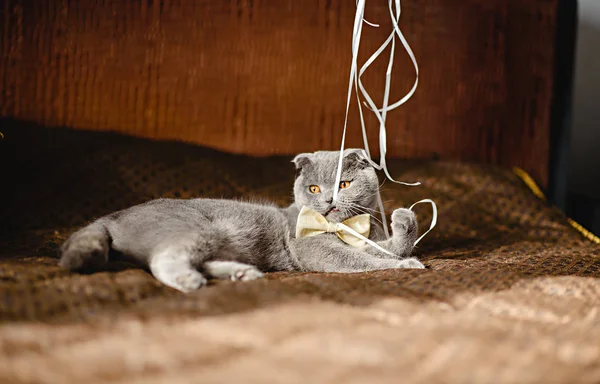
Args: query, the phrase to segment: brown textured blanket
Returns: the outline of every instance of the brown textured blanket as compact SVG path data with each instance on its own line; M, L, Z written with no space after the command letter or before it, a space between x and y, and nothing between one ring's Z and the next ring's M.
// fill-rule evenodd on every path
M56 246L76 227L99 215L159 196L263 197L289 204L294 171L287 158L250 158L177 143L153 142L107 134L22 128L2 130L6 138L0 142L0 156L4 169L0 218L0 382L31 383L133 382L204 383L404 383L417 382L486 383L596 383L600 381L600 248L571 227L564 216L535 196L513 171L487 166L440 162L392 162L393 174L403 180L423 182L422 187L383 186L387 210L430 197L439 204L439 225L416 249L429 270L391 270L356 274L278 273L247 283L219 282L186 296L161 285L145 271L123 263L113 262L104 271L87 275L72 274L56 267ZM432 215L426 206L416 208L422 229L427 226Z

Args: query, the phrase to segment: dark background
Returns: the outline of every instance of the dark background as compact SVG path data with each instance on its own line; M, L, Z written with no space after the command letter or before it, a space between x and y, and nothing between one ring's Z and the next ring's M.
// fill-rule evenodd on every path
M595 233L600 235L600 170L598 169L600 162L600 20L600 0L579 0L580 9L578 22L573 102L573 117L571 135L570 168L569 183L570 195L568 211L570 215Z

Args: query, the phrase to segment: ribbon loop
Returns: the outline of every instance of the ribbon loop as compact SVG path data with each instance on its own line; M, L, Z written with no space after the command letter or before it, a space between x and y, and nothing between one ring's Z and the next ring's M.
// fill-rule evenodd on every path
M429 229L425 232L416 240L414 244L415 246L434 228L437 222L438 211L437 210L437 206L433 200L429 199L423 199L413 204L409 209L411 210L417 205L421 203L430 203L432 206L432 220Z

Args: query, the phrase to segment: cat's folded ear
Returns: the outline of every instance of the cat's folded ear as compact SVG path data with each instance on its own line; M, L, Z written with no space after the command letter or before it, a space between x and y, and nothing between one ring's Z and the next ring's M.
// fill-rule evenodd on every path
M302 170L304 168L311 164L312 164L311 159L312 154L308 153L301 153L303 154L298 154L292 161L295 165L296 169L295 176L296 180L299 177Z
M297 170L300 170L311 163L311 158L312 154L308 153L301 153L303 154L298 154L292 161L295 165Z
M344 159L352 166L356 168L363 169L371 166L365 155L363 150L357 149L346 149L344 155Z

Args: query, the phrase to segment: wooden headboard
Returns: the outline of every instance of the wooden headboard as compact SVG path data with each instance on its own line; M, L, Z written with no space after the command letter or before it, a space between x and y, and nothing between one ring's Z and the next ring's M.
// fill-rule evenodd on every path
M0 77L0 115L46 124L93 130L112 130L143 137L184 140L234 152L264 155L339 148L350 63L351 31L355 9L354 0L238 0L234 1L136 0L35 1L1 0L3 17ZM421 71L420 86L411 101L388 116L388 154L395 157L457 159L523 167L545 186L548 176L550 110L551 106L557 0L403 0L401 26L417 57ZM390 31L387 1L373 0L367 2L366 16L369 21L383 24L381 28L365 27L361 49L363 62L385 39ZM406 52L397 49L392 98L403 96L414 82L414 73ZM385 55L364 77L365 83L380 104L386 61ZM350 146L363 146L354 100L348 139ZM367 118L375 154L378 128L374 118Z

